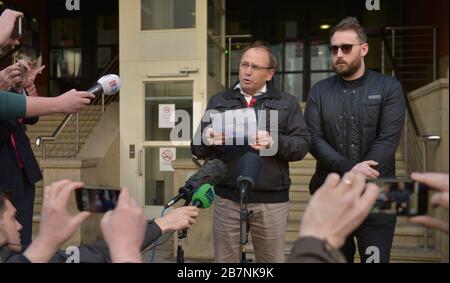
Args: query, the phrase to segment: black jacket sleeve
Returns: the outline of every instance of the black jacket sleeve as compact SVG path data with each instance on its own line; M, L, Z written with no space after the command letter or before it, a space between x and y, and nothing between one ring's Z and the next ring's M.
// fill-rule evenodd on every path
M378 125L377 136L364 160L373 160L381 164L387 163L392 156L396 152L400 139L404 124L406 104L402 87L400 83L396 80L388 92L383 104L382 111L380 116Z
M311 237L305 237L298 239L295 243L287 260L287 262L294 263L346 263L345 259L341 252L337 249L331 248L327 248L325 242L319 239Z
M330 146L324 137L322 127L323 123L318 100L318 94L315 87L310 92L308 98L305 111L305 118L308 129L311 135L311 153L316 159L320 161L320 165L332 172L336 172L342 175L351 170L356 163L353 162Z
M287 162L302 160L309 151L311 141L309 132L307 127L300 107L297 101L291 101L290 113L289 114L285 126L285 135L278 135L278 151L276 157L284 161L289 161Z
M99 241L91 245L83 245L79 246L79 250L80 260L81 263L106 263L111 262L111 260L108 247L105 241ZM141 250L143 250L149 246L157 239L161 236L162 232L159 226L154 222L152 221L148 223L144 240ZM61 250L55 254L55 256L49 261L55 263L63 263L67 261L72 254L66 254L66 252Z

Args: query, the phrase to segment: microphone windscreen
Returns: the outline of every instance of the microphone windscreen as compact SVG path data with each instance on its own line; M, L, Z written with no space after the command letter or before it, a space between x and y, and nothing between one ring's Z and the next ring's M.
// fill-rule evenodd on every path
M198 188L194 193L192 197L192 203L199 208L209 208L213 202L215 198L215 193L213 187L209 184L204 184Z
M257 154L252 152L248 152L241 157L238 162L236 171L236 175L238 186L240 186L241 182L245 181L249 182L252 187L253 187L255 183L258 179L261 173L263 166L263 159Z
M99 83L102 87L105 95L112 95L118 93L120 90L121 84L120 79L117 75L113 74L109 74L102 77L98 80L98 85Z

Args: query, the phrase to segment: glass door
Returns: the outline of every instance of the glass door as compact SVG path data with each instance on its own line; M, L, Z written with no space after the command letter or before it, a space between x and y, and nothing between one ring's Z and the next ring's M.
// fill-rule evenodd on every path
M157 80L147 81L143 83L144 114L143 117L143 144L142 161L143 163L142 194L143 205L147 213L153 217L159 216L164 205L174 196L173 179L172 171L173 173L172 161L179 159L191 159L190 142L192 134L193 95L195 87L195 81L191 79L183 79L167 78L163 80Z

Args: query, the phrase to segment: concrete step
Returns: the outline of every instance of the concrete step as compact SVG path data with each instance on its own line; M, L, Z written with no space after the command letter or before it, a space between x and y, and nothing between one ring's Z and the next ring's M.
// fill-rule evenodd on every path
M299 161L291 162L289 163L291 167L301 167L302 162L308 161L311 160L315 160L311 153L307 153L304 158L303 160ZM404 160L403 156L401 152L397 151L395 157L396 157L396 161L400 161Z
M290 169L292 172L296 172L296 170L300 169L304 169L306 168L315 170L316 166L316 160L314 159L306 159L301 161L295 162L291 162L290 165ZM400 169L404 169L405 168L405 164L404 160L397 160L396 163L396 168Z
M39 131L46 128L51 128L56 129L61 123L61 121L39 121L37 124L32 127L27 127L27 131L31 132L38 131ZM102 116L98 115L94 116L96 117L83 117L79 122L80 126L83 125L88 125L91 123L97 123L99 119ZM74 127L76 123L76 120L72 120L67 124L66 128L69 127Z
M295 191L292 187L289 194L289 198L291 202L307 202L310 200L311 196L307 187L308 186L295 186L301 188L303 189L296 189ZM302 188L306 188L306 189L304 189Z
M395 263L437 263L442 261L440 252L435 249L424 250L423 247L417 246L411 246L398 244L394 243L391 252L390 258L390 262ZM251 242L251 237L250 235L246 251L247 251L247 258L253 259L253 263L255 258L254 249ZM285 252L286 260L289 255L295 241L286 241ZM358 249L355 254L355 263L359 263L360 259Z

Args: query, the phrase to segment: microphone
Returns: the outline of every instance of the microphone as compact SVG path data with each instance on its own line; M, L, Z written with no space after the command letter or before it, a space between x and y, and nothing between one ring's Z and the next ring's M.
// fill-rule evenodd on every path
M121 85L120 79L117 75L113 74L109 74L102 77L98 80L96 85L90 88L90 89L86 91L96 95L104 94L107 95L113 95L119 92Z
M237 179L237 186L242 188L242 186L253 188L262 171L263 165L263 159L259 155L252 152L248 152L241 157L238 162L237 167L236 173Z
M194 193L192 197L192 205L196 206L198 208L209 208L213 202L215 197L215 193L212 185L210 184L204 184L198 188Z
M184 186L179 189L179 194L173 198L166 204L164 208L167 209L180 200L184 199L189 202L191 201L193 192L202 185L207 183L213 186L220 182L225 176L227 170L225 165L220 159L214 159L209 161L203 166L193 175L187 180Z

